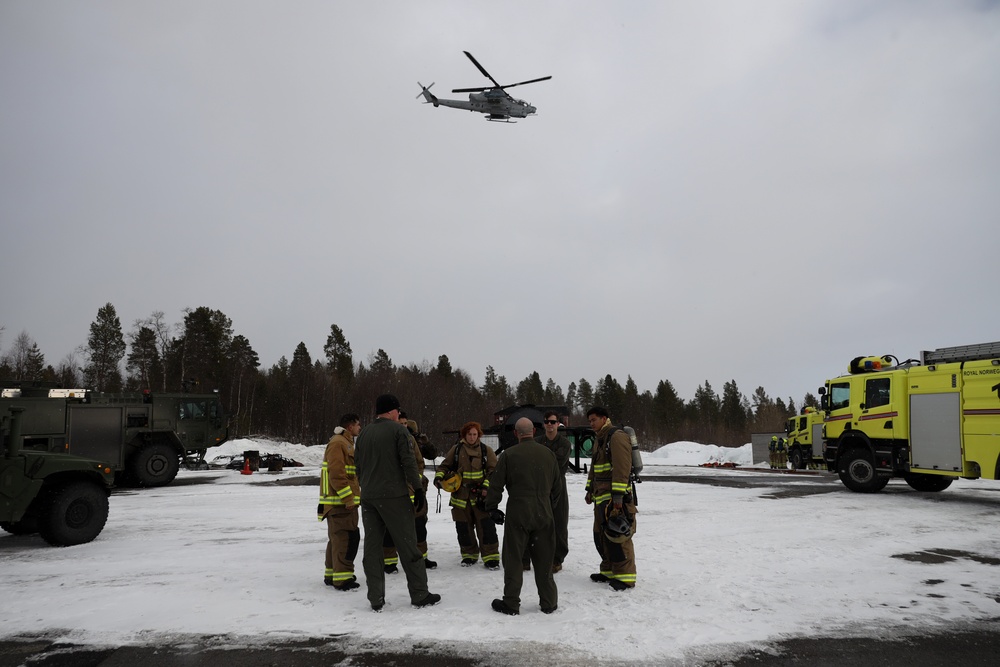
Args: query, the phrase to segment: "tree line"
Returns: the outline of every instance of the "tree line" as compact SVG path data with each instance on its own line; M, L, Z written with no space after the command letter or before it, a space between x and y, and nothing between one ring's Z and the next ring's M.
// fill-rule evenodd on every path
M630 375L623 384L609 374L592 382L583 377L564 388L535 371L514 385L488 365L481 384L440 354L435 365L427 361L397 365L383 349L358 362L341 327L332 323L321 355L313 356L303 341L269 368L263 368L248 338L233 332L232 321L223 312L205 307L185 310L182 323L169 324L160 310L134 322L125 333L113 304L100 307L85 342L56 365L49 364L30 335L24 330L0 356L0 379L56 382L63 387L81 387L103 392L152 391L218 391L230 417L230 437L262 436L307 444L326 443L343 413L353 412L367 418L379 393L395 393L407 413L434 442L447 445L461 424L474 419L489 428L495 412L515 404L566 406L574 418L573 425L583 425L586 410L594 404L606 406L616 423L632 425L646 447L682 440L736 447L749 441L751 432L782 431L785 420L798 412L792 399L771 398L761 386L745 397L733 379L724 383L720 395L706 379L689 402L680 397L669 380L660 380L654 391L640 391ZM817 406L817 399L807 392L801 406Z

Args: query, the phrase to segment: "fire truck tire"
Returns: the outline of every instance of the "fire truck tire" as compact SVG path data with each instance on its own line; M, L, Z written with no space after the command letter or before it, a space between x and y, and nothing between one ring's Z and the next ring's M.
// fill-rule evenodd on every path
M175 450L169 444L155 443L144 446L130 458L130 470L131 476L139 486L147 487L162 486L170 483L176 477L180 463L179 458Z
M903 476L905 480L910 487L917 491L924 492L939 492L944 490L950 486L954 478L948 476L916 473L909 473Z
M871 453L863 448L855 447L848 451L841 457L838 469L840 479L847 488L853 491L863 493L875 493L883 489L888 482L888 477L879 475L875 467Z
M793 469L797 470L806 468L801 448L795 446L790 453L789 458Z
M26 517L16 522L0 522L0 529L13 535L28 535L38 533L38 521L33 517Z
M104 489L94 482L81 480L51 490L39 517L39 533L46 542L53 546L71 546L90 542L100 534L108 517L108 496Z

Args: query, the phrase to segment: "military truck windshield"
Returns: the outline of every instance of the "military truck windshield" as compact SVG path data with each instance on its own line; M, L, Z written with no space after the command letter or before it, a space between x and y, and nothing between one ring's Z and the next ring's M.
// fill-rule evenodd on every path
M204 419L207 415L207 406L205 401L182 401L178 403L179 417L181 420L192 419Z

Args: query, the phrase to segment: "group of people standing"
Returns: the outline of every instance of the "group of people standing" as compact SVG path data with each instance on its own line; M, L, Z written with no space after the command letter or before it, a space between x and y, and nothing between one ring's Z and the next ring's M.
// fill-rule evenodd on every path
M788 463L786 442L784 438L780 438L776 435L771 438L769 445L769 460L771 469L783 469L787 468L787 461Z
M463 425L458 442L445 453L434 477L434 485L451 493L450 505L463 567L472 567L481 559L486 570L504 569L504 596L492 601L493 610L510 615L520 614L520 595L525 571L533 571L542 612L551 613L557 609L559 595L553 574L560 572L568 552L569 503L566 484L571 444L559 431L559 416L551 410L543 418L544 433L536 438L532 420L521 417L513 427L518 442L497 454L482 442L483 429L477 421ZM385 575L403 567L411 603L417 608L436 604L442 597L428 590L427 571L438 566L427 553L427 479L423 474L423 454L416 440L417 426L405 417L395 396L386 393L376 400L374 421L363 428L357 414L345 414L328 445L322 466L318 518L327 520L328 531L324 583L344 592L360 587L354 572L354 560L361 545L358 508L365 533L362 562L372 610L381 612L385 603ZM611 423L607 410L596 405L587 414L596 438L584 499L595 507L594 540L601 557L600 571L589 576L592 581L609 584L613 590L626 590L635 586L635 560L632 545L636 511L631 475L631 443L626 433ZM502 555L496 526L504 526ZM499 509L505 490L508 496L505 513Z

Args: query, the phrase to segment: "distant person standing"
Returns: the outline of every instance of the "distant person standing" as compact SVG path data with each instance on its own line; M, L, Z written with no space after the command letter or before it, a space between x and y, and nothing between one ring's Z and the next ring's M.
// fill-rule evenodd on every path
M567 493L566 474L569 468L569 462L572 445L566 436L559 432L559 416L554 410L548 410L543 417L543 434L535 438L536 442L551 450L555 454L559 467L560 475L561 495L558 504L553 507L555 526L556 544L554 560L552 567L552 573L559 572L568 553L568 535L569 501Z
M358 505L360 501L360 492L355 467L355 439L361 430L360 419L356 414L346 414L341 417L340 422L326 448L321 470L320 497L318 512L319 520L327 519L328 543L326 549L324 583L342 591L347 591L359 588L354 571L354 562L360 543L360 533L358 525Z
M768 447L769 453L770 469L777 469L777 450L778 438L776 435L772 437Z
M411 603L418 608L439 603L441 596L428 591L426 570L423 555L418 547L414 524L414 512L426 506L426 499L406 429L398 423L399 401L392 394L382 394L375 401L376 420L361 430L356 443L355 459L361 490L361 517L365 529L363 561L369 601L374 612L382 611L385 600L385 575L383 563L383 545L386 534L390 535L399 553L399 563L405 571ZM413 488L413 501L409 498Z
M591 580L600 583L608 583L616 592L634 588L636 580L635 556L632 541L636 523L635 519L636 509L631 486L632 454L630 437L622 429L613 426L607 410L600 406L593 406L587 413L588 422L596 434L591 467L586 485L586 502L595 504L594 538L596 546L602 558L599 572L591 575Z
M486 499L486 508L492 520L499 525L505 525L502 557L504 572L504 591L502 599L493 599L492 610L509 615L519 615L520 597L524 572L522 565L523 554L527 551L534 567L534 576L541 608L544 613L552 613L557 609L558 595L552 568L556 545L556 539L553 509L560 501L563 485L561 472L556 457L551 450L533 440L534 427L530 419L522 417L515 424L514 431L518 441L517 446L505 449L492 476ZM506 517L498 507L505 487L508 493Z
M786 442L784 438L778 438L777 441L776 451L777 457L777 468L783 470L787 469L787 453Z

